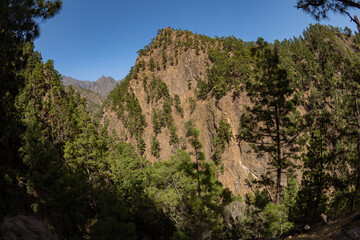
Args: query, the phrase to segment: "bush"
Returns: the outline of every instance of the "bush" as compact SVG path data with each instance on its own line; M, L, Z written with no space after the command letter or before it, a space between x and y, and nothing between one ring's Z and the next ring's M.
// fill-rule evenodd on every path
M190 97L189 99L190 107L190 113L191 115L194 111L196 107L196 100L194 98Z
M167 60L165 52L162 52L162 62L163 68L165 71L166 68Z
M228 205L224 207L223 214L225 225L228 230L228 238L237 239L252 239L262 237L265 230L265 220L260 210L254 206L248 205L243 202L233 201Z
M182 107L179 105L181 104L180 100L179 95L176 94L174 97L175 105L176 110L181 114L181 117L183 117L184 112Z
M271 203L267 204L262 212L266 221L269 226L266 230L266 235L270 237L274 237L278 238L283 235L289 232L294 227L293 223L288 221L288 210L284 204L280 204Z
M149 68L150 71L154 72L155 67L155 63L153 58L151 57L148 64Z
M154 136L152 137L151 146L151 153L154 157L158 158L160 155L160 144L158 140L157 141L156 136Z

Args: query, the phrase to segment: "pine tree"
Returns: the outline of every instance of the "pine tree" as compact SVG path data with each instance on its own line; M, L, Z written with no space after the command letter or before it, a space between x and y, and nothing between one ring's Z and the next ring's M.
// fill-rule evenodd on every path
M16 188L17 177L23 174L19 172L24 168L18 150L21 146L21 134L23 134L24 127L21 122L21 113L19 113L15 105L16 97L23 86L25 81L24 76L19 73L25 69L29 55L29 43L39 36L39 23L54 16L61 9L61 1L42 1L38 0L34 1L21 0L17 1L1 1L0 6L1 10L0 19L0 113L0 152L1 156L0 165L0 217L4 217L7 214L16 214L19 209L14 209L15 212L11 212L13 208L12 200L2 196L9 195L5 191Z
M296 221L303 222L318 216L322 213L326 212L328 201L326 193L331 183L332 166L333 166L336 158L336 139L338 135L337 129L333 127L334 115L330 106L334 103L330 103L325 99L334 99L333 93L327 87L331 79L320 78L317 85L314 81L315 87L311 90L306 107L307 111L308 129L309 134L308 138L308 142L302 158L303 162L303 172L301 188L299 192L295 214Z
M298 0L297 4L297 8L299 9L303 9L305 11L309 13L317 19L315 20L321 20L319 19L327 18L329 12L333 12L342 14L346 14L349 18L357 24L358 29L360 29L360 23L357 17L356 16L352 16L349 11L353 8L360 9L360 5L359 1L353 0Z
M347 64L348 68L346 73L342 79L342 83L345 91L341 99L341 104L339 107L342 111L340 112L342 120L344 123L342 128L344 139L347 143L344 147L346 152L347 163L351 166L352 170L348 176L353 188L350 199L350 210L355 210L360 191L360 102L360 84L359 80L360 74L359 70L360 62L360 58L353 56Z
M213 138L213 143L215 150L214 154L213 154L212 158L216 165L219 165L221 160L221 156L224 152L226 148L226 145L230 143L232 137L232 133L231 126L223 117L220 121L218 128L216 129L216 133L217 133L214 139Z
M179 150L176 154L172 156L170 160L155 163L154 168L147 172L147 178L149 185L146 190L157 206L160 209L176 224L177 230L183 232L191 237L195 239L207 239L211 236L212 239L219 239L223 234L220 215L220 209L223 190L221 185L216 179L216 173L214 165L203 164L202 168L199 173L191 160L189 153ZM198 184L199 174L201 174L200 178L201 190L201 198L198 194Z
M276 181L275 186L275 195L274 202L279 203L282 190L282 176L290 169L294 167L294 161L301 146L298 140L303 129L302 122L302 117L297 108L299 101L297 94L292 84L292 80L288 75L286 70L282 69L279 65L280 61L278 53L278 47L273 47L259 39L258 42L259 47L254 47L254 56L258 59L256 67L257 75L255 79L250 79L246 84L247 91L252 104L251 106L246 106L245 111L241 117L241 121L239 128L238 139L248 142L255 152L261 156L267 153L270 158L269 164L272 170L275 170Z
M197 176L197 184L198 196L201 200L201 192L200 173L202 163L205 159L205 154L199 150L203 147L199 139L200 131L194 127L192 121L188 121L186 124L186 131L187 129L186 135L189 139L191 145L194 149L195 163L196 172Z

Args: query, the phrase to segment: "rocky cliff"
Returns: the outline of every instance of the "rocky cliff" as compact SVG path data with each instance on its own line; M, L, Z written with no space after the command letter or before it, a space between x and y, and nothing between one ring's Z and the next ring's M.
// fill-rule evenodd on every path
M124 81L109 94L109 101L102 119L108 121L110 131L115 130L120 137L138 147L138 152L151 161L161 161L167 159L179 149L184 149L190 153L195 160L194 151L187 135L187 127L190 121L200 132L200 137L206 161L213 161L217 163L219 180L233 192L243 194L249 190L248 178L258 179L269 170L269 159L267 155L259 156L252 151L250 146L238 138L240 119L245 106L252 106L245 85L254 78L261 79L264 72L256 65L265 57L256 53L256 49L267 44L262 38L255 42L245 42L234 37L222 38L213 38L185 31L167 28L160 31L150 44L141 50L134 66ZM320 76L326 76L333 71L332 78L339 81L345 72L344 62L357 47L356 38L344 34L338 29L317 25L304 30L304 37L274 43L279 58L277 66L286 70L286 74L305 102L315 84L323 84ZM286 187L286 176L280 184ZM307 109L299 109L303 116Z
M219 178L225 186L229 188L235 193L242 193L247 192L246 179L250 174L256 178L266 171L266 161L249 152L249 146L236 140L236 134L243 105L248 102L245 92L234 98L234 90L229 90L220 100L213 97L199 98L199 90L201 83L208 80L208 72L213 63L209 57L209 49L214 48L221 45L221 41L213 39L200 35L195 35L187 31L177 31L167 28L162 31L149 46L140 51L135 65L124 86L126 93L132 96L141 108L144 123L141 132L141 137L145 145L144 156L152 161L161 161L168 158L180 148L186 149L192 154L193 150L186 137L186 124L190 119L200 131L200 138L207 161L211 161L216 151L215 139L219 125L222 120L229 124L232 135L221 156L221 163L219 167ZM136 135L136 129L125 126L126 122L137 121L136 117L132 119L123 119L116 111L123 106L108 106L103 117L109 120L109 131L115 130L121 138L139 146L139 139ZM121 104L125 105L130 104L125 99ZM119 91L118 95L125 94Z

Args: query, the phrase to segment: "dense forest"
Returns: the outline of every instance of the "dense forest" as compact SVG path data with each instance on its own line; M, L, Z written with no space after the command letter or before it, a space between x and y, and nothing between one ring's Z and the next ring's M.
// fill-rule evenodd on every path
M133 144L109 130L106 119L93 118L87 109L86 100L72 88L66 89L61 82L61 74L55 70L52 61L43 62L40 53L34 50L33 41L38 34L37 20L52 18L59 10L62 3L43 1L18 1L3 8L7 21L1 22L0 51L0 150L1 154L0 175L0 219L21 214L35 216L46 222L59 239L251 239L265 237L284 237L295 234L322 214L334 216L340 213L357 211L360 207L360 35L347 28L342 29L316 24L305 29L302 36L269 43L260 38L255 42L246 42L234 37L212 38L185 30L162 29L151 43L139 51L139 58L127 77L111 92L104 106L115 112L129 138L134 139ZM180 135L175 123L174 114L182 118L192 115L199 103L212 99L218 108L222 98L230 94L233 101L245 95L247 102L239 116L240 120L234 132L226 118L221 117L212 140L213 154L206 157L195 119L187 120ZM267 169L258 179L250 174L245 180L250 190L242 195L233 192L219 181L219 176L225 172L222 157L230 141L245 142L255 155L267 162ZM206 77L197 79L197 86L189 84L185 87L195 94L185 110L181 105L181 95L170 95L169 86L155 73L179 65L179 56L189 51L207 57ZM159 158L160 150L159 135L166 130L169 134L168 143L175 150L167 160L150 161L145 154L147 147L154 159ZM147 122L132 83L142 86L148 104L152 104L151 123ZM144 132L149 123L152 127L151 143L148 147L144 139ZM154 51L161 51L161 62L151 56Z

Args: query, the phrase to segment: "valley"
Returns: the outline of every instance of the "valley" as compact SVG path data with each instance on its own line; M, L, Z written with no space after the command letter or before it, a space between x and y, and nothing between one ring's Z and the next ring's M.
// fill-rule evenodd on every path
M191 31L166 27L159 30L149 43L137 52L137 57L127 76L121 81L105 75L95 81L77 80L58 71L53 60L45 60L32 41L41 34L38 27L41 21L52 17L61 9L62 1L18 1L3 4L4 10L0 17L0 136L0 209L1 239L13 239L8 236L20 236L24 239L50 239L164 239L175 240L198 239L359 239L360 181L360 34L349 29L310 23L301 36L267 42L262 37L247 42L234 36L212 37ZM87 45L99 37L99 48L78 52L87 61L95 59L104 67L116 61L106 55L110 52L120 54L115 48L105 48L112 37L94 33L90 39L71 38L71 44ZM313 2L299 0L296 6L321 19L327 11L345 13L358 25L358 20L347 12L347 3L323 2L313 6ZM99 66L95 64L79 62L79 66ZM360 8L358 3L351 1L353 7ZM116 44L121 46L121 38L116 38ZM19 230L20 225L30 231Z

